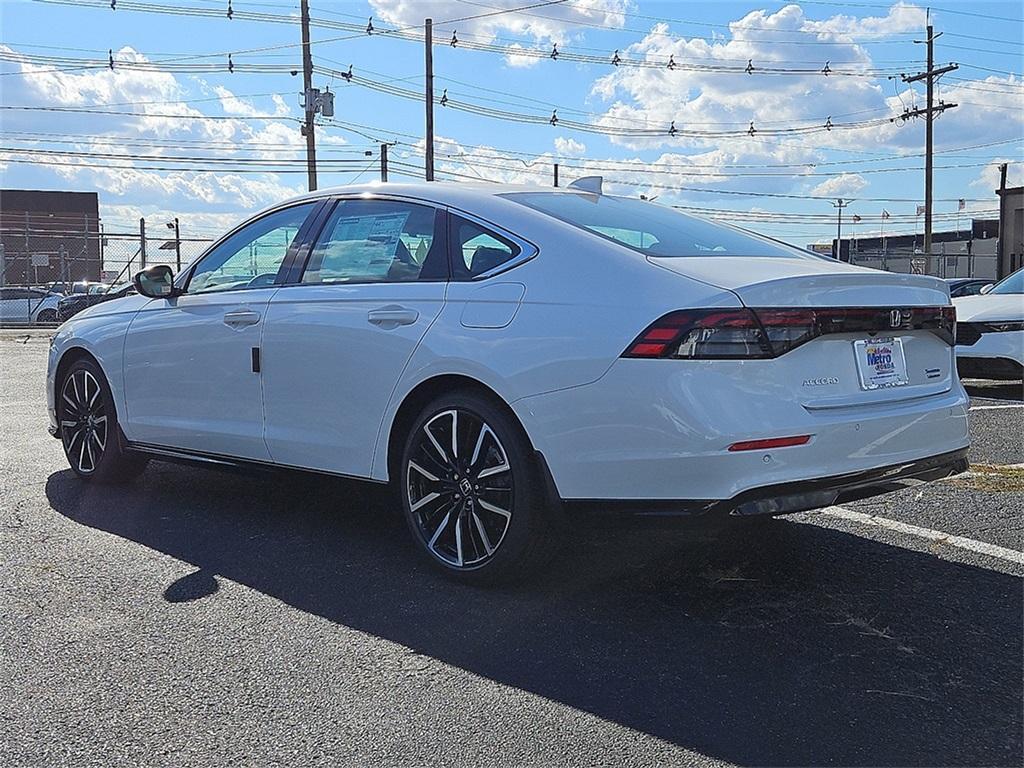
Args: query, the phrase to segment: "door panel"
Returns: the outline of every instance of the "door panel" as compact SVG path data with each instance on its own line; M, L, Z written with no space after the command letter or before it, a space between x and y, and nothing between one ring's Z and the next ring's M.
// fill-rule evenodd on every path
M256 460L271 459L263 437L263 404L260 374L253 370L269 304L295 257L307 219L322 201L314 201L272 211L240 227L203 256L187 276L183 294L170 299L154 299L139 312L126 333L123 372L127 406L126 435L136 442Z
M286 286L271 299L263 337L262 359L267 446L275 462L360 477L369 477L376 438L391 395L412 353L443 306L447 276L446 215L426 205L379 199L340 200L324 226L320 240L312 250L298 285Z
M283 287L270 303L262 346L262 358L267 444L274 462L361 477L368 477L377 433L394 388L413 351L443 305L444 283L406 283L402 284L318 285Z
M242 291L184 295L171 300L156 299L139 312L127 332L124 360L124 372L129 436L133 441L257 460L270 460L262 432L262 400L260 376L252 370L252 347L259 347L268 302L278 287Z

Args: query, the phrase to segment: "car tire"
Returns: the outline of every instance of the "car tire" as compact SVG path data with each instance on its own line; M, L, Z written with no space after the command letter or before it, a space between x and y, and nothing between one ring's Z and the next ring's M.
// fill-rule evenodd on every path
M106 483L126 482L141 473L147 464L146 457L125 451L122 442L112 395L106 379L98 365L87 359L80 359L71 365L57 387L55 400L62 444L71 469L80 478L89 482Z
M44 309L37 314L35 322L38 323L53 323L57 321L57 312L53 309Z
M431 565L453 579L471 583L508 583L523 579L540 568L550 557L556 537L556 511L546 505L542 473L525 432L507 407L475 392L466 391L443 395L425 406L405 437L398 476L398 487L403 513L418 549Z

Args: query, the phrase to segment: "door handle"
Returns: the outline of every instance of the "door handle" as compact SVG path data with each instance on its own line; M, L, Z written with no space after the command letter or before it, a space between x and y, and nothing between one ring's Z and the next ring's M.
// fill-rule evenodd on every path
M368 321L384 329L389 330L402 325L410 325L416 322L419 316L418 311L396 305L392 305L381 308L368 311Z
M259 322L261 317L260 313L250 310L235 310L225 314L223 318L223 322L230 327L237 329L253 325Z

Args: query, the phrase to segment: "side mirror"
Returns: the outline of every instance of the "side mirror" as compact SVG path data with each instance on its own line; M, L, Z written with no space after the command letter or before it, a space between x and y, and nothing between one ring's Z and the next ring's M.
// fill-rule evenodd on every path
M135 274L132 281L137 293L150 298L171 298L174 294L173 273L170 267L166 265L154 265Z
M980 290L979 294L986 294L990 292L994 286L993 282L983 286Z

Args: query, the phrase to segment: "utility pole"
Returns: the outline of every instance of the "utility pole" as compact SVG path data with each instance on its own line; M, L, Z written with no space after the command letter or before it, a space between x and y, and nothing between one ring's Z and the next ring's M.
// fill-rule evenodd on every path
M841 198L832 203L837 210L837 235L835 243L834 257L837 261L841 260L841 244L842 222L842 210L849 205L851 201L845 201Z
M958 105L954 103L947 104L941 101L935 107L934 100L935 82L941 75L958 69L958 64L952 63L938 69L934 69L934 42L942 33L934 34L933 27L929 22L926 28L926 40L917 42L924 42L927 47L926 71L912 76L902 75L902 81L908 84L922 80L926 81L926 108L907 110L901 115L905 119L924 115L926 122L925 184L925 217L924 250L926 257L930 257L932 246L933 171L933 123L935 115Z
M380 179L383 183L388 181L388 144L383 142L380 146Z
M317 189L317 177L314 126L314 118L316 106L312 88L312 73L313 69L310 42L310 20L308 0L301 0L300 7L303 72L305 121L301 128L301 132L306 138L308 185L309 192Z
M554 183L554 187L559 187L559 163L554 163L554 177L553 179Z
M433 105L433 68L432 45L432 19L428 17L425 21L425 97L426 119L425 144L425 181L434 181L434 128Z

